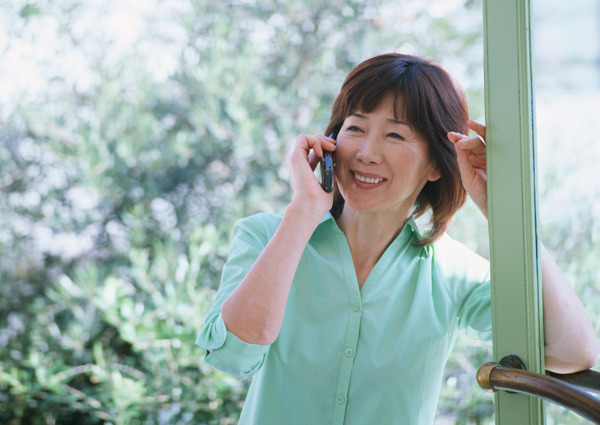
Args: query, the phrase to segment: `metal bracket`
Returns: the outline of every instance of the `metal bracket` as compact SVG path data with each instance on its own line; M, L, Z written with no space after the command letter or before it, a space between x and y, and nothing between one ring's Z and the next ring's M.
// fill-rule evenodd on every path
M500 360L499 363L502 367L510 368L514 369L527 370L526 366L519 356L515 355L507 355ZM510 391L505 390L506 393L512 394L516 394L516 392Z
M520 358L519 356L515 355L508 355L504 357L499 361L500 365L504 367L516 369L527 370L527 369L524 363Z

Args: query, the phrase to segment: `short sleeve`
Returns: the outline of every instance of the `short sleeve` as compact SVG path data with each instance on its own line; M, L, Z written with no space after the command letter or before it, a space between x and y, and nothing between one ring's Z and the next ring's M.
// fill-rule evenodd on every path
M476 338L489 343L492 341L492 326L491 303L491 285L488 274L483 281L473 286L471 290L464 299L459 314L459 324L461 328L465 330L466 334L471 337Z
M257 373L263 363L269 347L260 345L246 343L227 330L220 313L214 319L208 320L198 338L196 342L197 345L207 350L205 361L214 367L232 376L237 377L249 376Z
M448 235L444 235L436 245L436 256L447 286L457 308L456 312L459 328L469 336L487 342L492 342L491 284L488 261L472 251L462 244L451 239Z
M228 331L221 315L221 307L223 303L241 281L252 266L266 245L271 235L265 222L259 214L238 221L234 226L231 246L228 259L223 269L221 283L212 306L205 318L203 327L195 343L208 352L204 360L214 367L236 377L241 377L255 374L259 371L266 357L269 346L246 343Z

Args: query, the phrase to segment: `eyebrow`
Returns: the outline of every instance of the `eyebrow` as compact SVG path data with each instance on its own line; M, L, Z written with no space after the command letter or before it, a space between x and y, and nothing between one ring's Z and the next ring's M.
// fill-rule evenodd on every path
M409 126L409 125L407 122L399 120L388 118L387 121L397 124ZM367 119L368 117L367 115L359 113L354 113L350 115L362 119Z

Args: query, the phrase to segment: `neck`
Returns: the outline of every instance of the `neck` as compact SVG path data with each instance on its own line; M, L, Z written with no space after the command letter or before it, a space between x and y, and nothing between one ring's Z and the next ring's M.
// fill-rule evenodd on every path
M389 243L401 232L405 224L411 216L412 211L402 211L395 209L372 212L357 211L351 207L346 203L343 207L342 211L337 221L338 225L345 234L348 239L353 239L360 238L359 242L363 242L368 243L369 240L380 240Z
M402 230L406 222L410 216L403 218L396 214L392 215L383 213L369 213L357 211L345 206L340 216L337 221L338 225L345 235L349 245L360 286L364 283L364 281L381 256L392 242Z

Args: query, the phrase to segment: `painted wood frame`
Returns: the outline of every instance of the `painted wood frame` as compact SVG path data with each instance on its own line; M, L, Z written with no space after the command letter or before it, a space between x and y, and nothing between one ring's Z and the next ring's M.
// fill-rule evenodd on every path
M544 374L541 284L541 271L539 265L538 219L537 209L535 132L530 13L530 0L484 0L483 16L484 20L486 136L487 142L488 199L494 335L494 361L499 362L505 355L516 354L523 360L528 370ZM530 396L500 392L496 396L496 425L541 424L545 422L542 400Z

